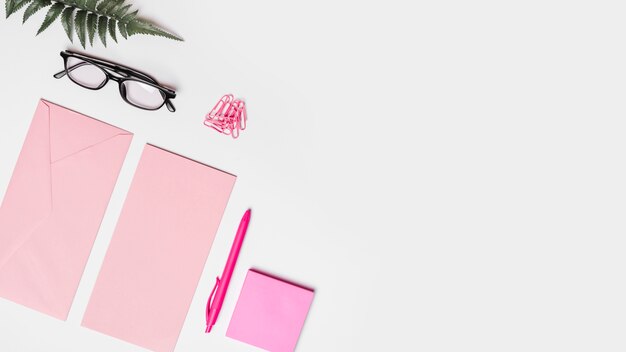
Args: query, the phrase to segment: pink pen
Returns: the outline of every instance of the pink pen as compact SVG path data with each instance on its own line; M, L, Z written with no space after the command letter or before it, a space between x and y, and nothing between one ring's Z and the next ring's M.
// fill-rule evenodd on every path
M250 219L251 210L249 208L244 214L242 218L237 232L221 278L216 278L216 283L207 302L206 315L206 328L205 332L209 333L216 322L224 300L229 284L231 278L240 252Z

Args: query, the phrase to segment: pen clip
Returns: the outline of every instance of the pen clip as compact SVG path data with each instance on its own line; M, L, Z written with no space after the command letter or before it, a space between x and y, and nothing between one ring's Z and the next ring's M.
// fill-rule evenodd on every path
M215 292L218 287L220 283L220 278L218 277L216 277L216 282L208 299L206 307L206 315L207 327L207 331L208 333L209 323L210 325L209 318L209 314L213 300Z

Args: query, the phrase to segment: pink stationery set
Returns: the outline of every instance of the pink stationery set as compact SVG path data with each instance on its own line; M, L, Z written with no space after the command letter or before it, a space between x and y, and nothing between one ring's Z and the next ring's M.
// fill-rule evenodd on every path
M132 138L131 133L41 99L38 106L0 209L0 296L62 320L66 319L89 255ZM173 352L236 179L235 176L154 146L146 144L82 321L83 326L158 352ZM228 328L227 336L270 351L293 351L314 295L313 291L255 271L249 271ZM234 259L229 259L227 285L243 240L241 233ZM221 300L227 291L222 287Z

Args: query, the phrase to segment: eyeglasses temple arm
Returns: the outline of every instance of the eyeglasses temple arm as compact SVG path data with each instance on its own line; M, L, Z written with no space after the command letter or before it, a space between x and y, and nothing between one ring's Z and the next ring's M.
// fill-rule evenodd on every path
M165 103L167 107L170 112L175 112L176 110L173 104L170 99L167 99L165 102Z
M65 76L66 75L66 71L64 70L61 71L53 75L54 78L59 79Z
M59 79L65 76L67 73L72 71L80 67L80 66L89 65L89 63L85 62L83 62L67 68L53 75L54 78Z

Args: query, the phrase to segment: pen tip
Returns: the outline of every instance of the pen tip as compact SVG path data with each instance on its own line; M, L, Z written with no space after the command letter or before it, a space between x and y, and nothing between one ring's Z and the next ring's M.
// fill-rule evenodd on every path
M249 218L251 214L251 209L247 209L244 215L244 217L245 217Z

